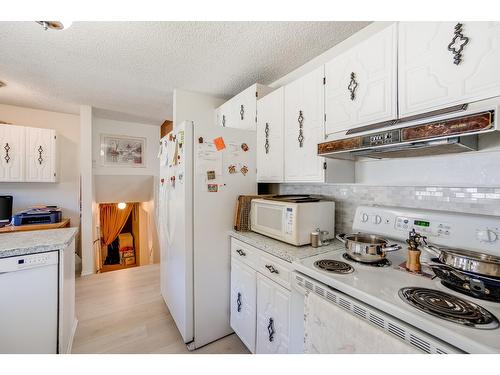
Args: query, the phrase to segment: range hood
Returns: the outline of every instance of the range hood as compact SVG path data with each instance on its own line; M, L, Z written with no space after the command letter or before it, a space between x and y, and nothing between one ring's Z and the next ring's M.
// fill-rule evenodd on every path
M478 149L478 135L497 130L496 117L499 106L499 99L452 107L453 111L442 111L405 119L396 120L389 123L361 127L358 135L353 135L357 130L351 130L335 139L318 144L318 156L341 159L353 159L357 157L366 157L379 159L426 156L473 151ZM388 128L384 131L380 131L380 128ZM378 129L377 133L372 131Z

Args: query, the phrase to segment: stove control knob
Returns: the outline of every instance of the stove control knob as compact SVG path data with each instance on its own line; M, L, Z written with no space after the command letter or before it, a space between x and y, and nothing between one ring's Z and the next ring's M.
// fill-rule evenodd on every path
M372 223L375 224L380 224L382 220L382 219L379 215L376 215L372 216Z
M363 213L362 216L361 221L363 222L367 222L369 218L368 215L369 214Z
M498 235L496 233L489 229L485 229L483 230L478 230L476 234L477 239L481 241L481 242L485 242L490 243L494 242L498 239Z

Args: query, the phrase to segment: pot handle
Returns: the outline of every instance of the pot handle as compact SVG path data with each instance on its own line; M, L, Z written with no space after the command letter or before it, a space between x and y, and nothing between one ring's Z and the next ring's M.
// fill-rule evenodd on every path
M401 249L403 248L399 245L397 244L393 244L385 247L383 249L384 252L391 252L396 251Z
M442 252L440 248L431 244L423 244L422 246L425 251L434 255L439 258Z
M469 279L467 276L463 275L452 267L450 266L434 262L421 262L421 265L427 266L434 270L434 268L444 271L448 272L452 274L461 280L465 282L469 281Z
M339 233L341 234L337 234L336 237L336 238L344 244L346 244L347 241L345 239L346 234L344 233Z

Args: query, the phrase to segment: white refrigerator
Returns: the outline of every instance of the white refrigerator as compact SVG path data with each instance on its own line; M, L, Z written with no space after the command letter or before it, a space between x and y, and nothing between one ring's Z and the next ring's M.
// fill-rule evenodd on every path
M162 139L160 148L159 231L161 245L161 293L188 348L192 350L232 333L229 323L230 305L230 248L228 232L233 226L237 196L245 194L257 194L256 174L255 131L250 131L219 127L214 124L206 125L185 121L175 126L173 131Z

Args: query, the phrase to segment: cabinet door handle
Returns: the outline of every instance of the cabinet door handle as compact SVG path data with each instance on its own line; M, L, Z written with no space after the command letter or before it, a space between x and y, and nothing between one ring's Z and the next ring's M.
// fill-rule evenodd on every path
M239 249L235 251L241 256L246 256L246 254L243 250Z
M303 147L304 136L303 133L303 123L304 119L302 110L299 110L298 122L299 124L299 134L298 139L297 137L299 143L299 147Z
M43 149L41 145L40 145L37 151L38 151L39 155L38 159L37 159L40 165L42 164L43 160L42 154L44 150Z
M350 98L353 102L355 100L356 96L356 90L358 86L358 82L356 80L356 74L353 72L351 72L351 76L350 74L351 79L349 84L347 88L350 93Z
M265 266L269 271L270 273L274 273L279 274L279 272L274 266L270 265L265 265Z
M237 312L240 312L241 310L242 305L241 298L241 294L239 291L237 295L237 301L236 299L237 305Z
M225 115L222 115L222 126L225 127L226 122Z
M240 108L240 114L241 120L244 120L244 105L241 105Z
M457 23L454 28L454 32L453 37L448 47L448 51L452 52L454 59L453 63L456 65L460 64L462 60L462 52L464 48L469 42L469 38L463 35L463 24Z
M269 318L269 323L267 327L268 332L269 336L269 340L271 343L274 339L274 332L275 334L274 326L274 322L273 318Z
M267 155L269 152L270 145L269 144L269 123L266 122L265 127L265 151Z
M4 147L5 153L4 160L5 158L6 163L10 163L9 162L11 158L9 155L9 152L11 148L10 147L8 143L6 143Z

